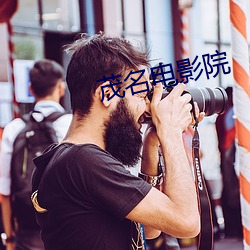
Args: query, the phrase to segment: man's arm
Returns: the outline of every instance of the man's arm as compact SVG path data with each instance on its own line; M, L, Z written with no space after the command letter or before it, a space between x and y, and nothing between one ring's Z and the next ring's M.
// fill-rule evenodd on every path
M160 144L154 127L152 126L145 131L144 137L142 154L141 171L143 173L152 176L157 176L158 174L159 152L158 152ZM161 232L161 231L145 225L144 227L147 240L148 239L152 239L158 237ZM161 186L156 186L157 189L160 190Z
M4 231L7 237L7 238L11 238L14 234L14 231L12 225L12 210L10 196L8 196L2 195L2 216ZM5 244L7 245L6 246L7 250L11 250L14 249L14 242L9 242Z
M5 234L8 238L12 236L14 232L14 229L12 223L12 212L10 194L11 190L10 185L11 181L10 172L11 159L13 150L13 143L18 133L22 130L25 125L21 119L16 119L8 124L4 129L1 145L0 160L0 192L2 196L2 217L4 229ZM13 243L7 243L7 250L11 250L15 248Z
M151 113L153 122L156 128L157 135L160 143L163 156L165 163L167 173L165 183L163 189L164 194L153 187L142 201L127 215L128 219L136 221L159 230L176 237L194 237L199 233L200 227L200 223L195 184L183 144L182 134L192 122L190 111L192 107L189 103L191 96L187 95L180 96L184 89L184 85L180 84L166 97L161 101L162 90L162 86L155 86L154 95L151 104ZM150 160L147 165L151 165Z

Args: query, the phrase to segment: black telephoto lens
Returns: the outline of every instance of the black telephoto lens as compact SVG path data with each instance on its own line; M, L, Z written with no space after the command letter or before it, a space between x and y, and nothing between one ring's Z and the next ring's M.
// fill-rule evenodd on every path
M193 101L197 102L200 112L205 112L205 115L208 116L215 114L221 114L225 112L227 110L228 98L226 91L222 88L218 87L214 89L208 88L188 88L187 90L191 95L193 99Z

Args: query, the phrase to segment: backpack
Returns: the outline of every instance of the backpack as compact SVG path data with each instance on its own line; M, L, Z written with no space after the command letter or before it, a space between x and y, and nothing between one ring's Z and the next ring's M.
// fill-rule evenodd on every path
M13 216L17 223L19 228L31 230L35 230L39 229L36 221L34 209L30 198L32 192L31 181L34 168L33 158L34 158L42 154L45 149L50 145L58 142L55 130L52 125L53 122L66 113L55 112L45 118L42 113L37 111L33 111L25 115L21 118L25 123L25 127L17 136L14 142L11 163L11 192L12 210Z

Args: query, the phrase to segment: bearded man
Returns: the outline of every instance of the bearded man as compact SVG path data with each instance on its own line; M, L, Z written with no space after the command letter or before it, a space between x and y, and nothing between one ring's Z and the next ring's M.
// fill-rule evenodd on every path
M183 144L182 134L192 122L190 101L192 97L188 94L181 95L185 88L185 84L178 84L166 98L162 99L163 88L161 83L155 85L152 101L149 101L145 84L149 84L149 77L147 71L149 65L148 52L143 52L124 39L100 34L90 36L85 34L77 41L67 48L72 55L67 71L67 82L70 93L73 116L72 123L64 140L59 144L53 145L41 156L35 159L37 170L33 180L33 200L37 213L37 218L42 230L42 238L47 250L89 249L102 250L113 250L144 249L143 224L146 232L146 238L153 238L158 236L162 231L175 237L194 237L199 233L200 223L195 185ZM158 149L160 145L167 170L166 180L162 183L162 173L158 173ZM141 147L143 145L141 177L133 176L124 166L135 166L141 156ZM147 130L143 144L140 129L145 116L151 116L154 127ZM140 78L141 84L134 82L136 78ZM160 192L159 185L163 185Z

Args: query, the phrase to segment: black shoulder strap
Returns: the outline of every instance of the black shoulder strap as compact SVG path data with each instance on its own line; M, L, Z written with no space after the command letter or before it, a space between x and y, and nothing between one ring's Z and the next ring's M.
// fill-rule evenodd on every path
M32 111L28 113L23 115L21 118L25 123L29 122L31 118Z
M212 216L211 205L206 185L201 166L200 159L200 144L199 135L197 127L199 122L196 116L195 111L193 99L191 100L192 108L192 112L195 122L194 129L194 133L192 141L192 145L193 163L195 179L197 191L197 196L200 214L201 224L201 229L200 233L198 237L198 247L197 245L198 250L214 250L213 241L213 229Z
M204 178L202 171L199 154L199 136L197 128L197 126L195 126L194 135L192 143L193 151L193 163L196 182L197 190L198 201L200 213L201 221L201 231L198 238L198 250L212 250L213 248L213 233L212 214L210 201Z
M46 121L53 122L60 118L62 116L66 114L66 112L64 112L56 111L52 113L46 117L45 118Z
M49 115L46 117L44 117L45 121L53 122L60 118L62 116L68 113L64 112L56 111L54 112L53 112ZM24 114L21 118L26 124L29 120L30 122L31 117L33 113L39 113L43 115L40 111L36 111L34 110L28 113L29 114Z

